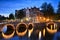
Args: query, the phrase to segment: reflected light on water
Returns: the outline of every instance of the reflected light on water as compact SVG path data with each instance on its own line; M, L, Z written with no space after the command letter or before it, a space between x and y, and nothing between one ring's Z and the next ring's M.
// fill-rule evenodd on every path
M33 31L33 27L31 30L28 30L28 37L30 37Z
M57 29L53 30L52 30L48 28L47 27L47 31L52 34L57 32Z
M45 36L45 29L43 29L43 36Z
M52 24L54 25L47 24L51 26L48 27L52 28L50 30L47 26L46 28L48 32L52 34L57 32L57 24Z
M39 40L41 40L41 31L39 31Z
M17 35L20 36L24 36L26 34L27 30L27 28L24 32L20 32L16 31Z
M2 36L6 39L8 39L12 37L14 35L15 31L10 35L5 35L2 31Z

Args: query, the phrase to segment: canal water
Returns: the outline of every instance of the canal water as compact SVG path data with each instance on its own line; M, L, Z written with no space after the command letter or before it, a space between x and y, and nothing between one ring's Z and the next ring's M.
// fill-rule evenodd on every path
M40 38L36 36L38 35L33 35L33 33L29 39L27 36L20 37L16 35L13 37L9 39L0 38L0 40L55 40L60 40L60 32L55 32L57 33L53 34L53 36L49 34L47 34L48 36L43 37L42 35L41 39L38 39Z
M53 34L51 34L46 31L45 36L42 36L40 33L41 38L40 39L38 34L34 34L36 33L36 31L32 33L30 37L26 36L20 37L16 35L9 39L4 39L4 38L0 36L0 40L60 40L60 32L59 31ZM0 34L1 36L1 32Z

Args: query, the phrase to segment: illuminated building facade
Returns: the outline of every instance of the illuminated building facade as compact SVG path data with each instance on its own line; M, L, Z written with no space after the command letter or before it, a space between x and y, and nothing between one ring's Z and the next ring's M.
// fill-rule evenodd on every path
M27 8L23 9L24 13L26 14L26 18L30 21L33 22L37 22L35 23L42 21L43 18L40 17L43 17L43 13L41 13L39 8L34 7L32 8ZM15 13L15 15L18 15L19 14L19 10L16 10Z

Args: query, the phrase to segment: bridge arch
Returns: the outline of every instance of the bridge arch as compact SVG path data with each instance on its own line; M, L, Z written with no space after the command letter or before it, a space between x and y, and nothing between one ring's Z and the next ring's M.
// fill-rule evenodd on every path
M46 28L48 32L52 34L57 32L57 24L53 22L49 22L51 23L47 23L46 27L47 26Z
M2 36L6 39L8 39L14 36L15 30L15 28L13 24L8 24L4 25L4 26L2 29ZM6 28L6 32L4 32L4 27L7 27Z
M29 23L28 26L28 37L30 37L34 29L34 24L33 23Z
M27 32L27 27L26 23L20 23L18 24L17 24L16 28L16 32L18 36L24 36Z

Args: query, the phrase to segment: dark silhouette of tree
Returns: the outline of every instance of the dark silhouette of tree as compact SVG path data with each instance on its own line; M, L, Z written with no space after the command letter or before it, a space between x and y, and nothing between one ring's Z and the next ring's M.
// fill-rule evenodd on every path
M60 19L60 1L58 4L57 14L56 12L55 19L58 19L56 20Z
M3 16L2 17L1 19L4 20L7 18Z
M14 16L12 12L9 16L9 19L14 19Z
M20 9L22 10L15 11L18 13L15 13L16 18L21 19L25 17L25 14L23 10L25 9Z
M1 15L0 16L0 20L6 20L6 17Z
M50 16L54 15L54 10L53 6L49 3L47 6L47 10L48 16Z
M3 20L1 18L3 17L0 15L0 20Z
M55 13L54 15L54 9L52 5L50 4L52 3L47 4L46 2L42 4L41 9L42 7L42 12L43 12L45 17L50 17L48 18L54 17Z
M60 14L60 3L59 1L57 13Z
M45 17L47 14L47 3L46 2L42 4L41 9L43 10L41 10L44 14Z

